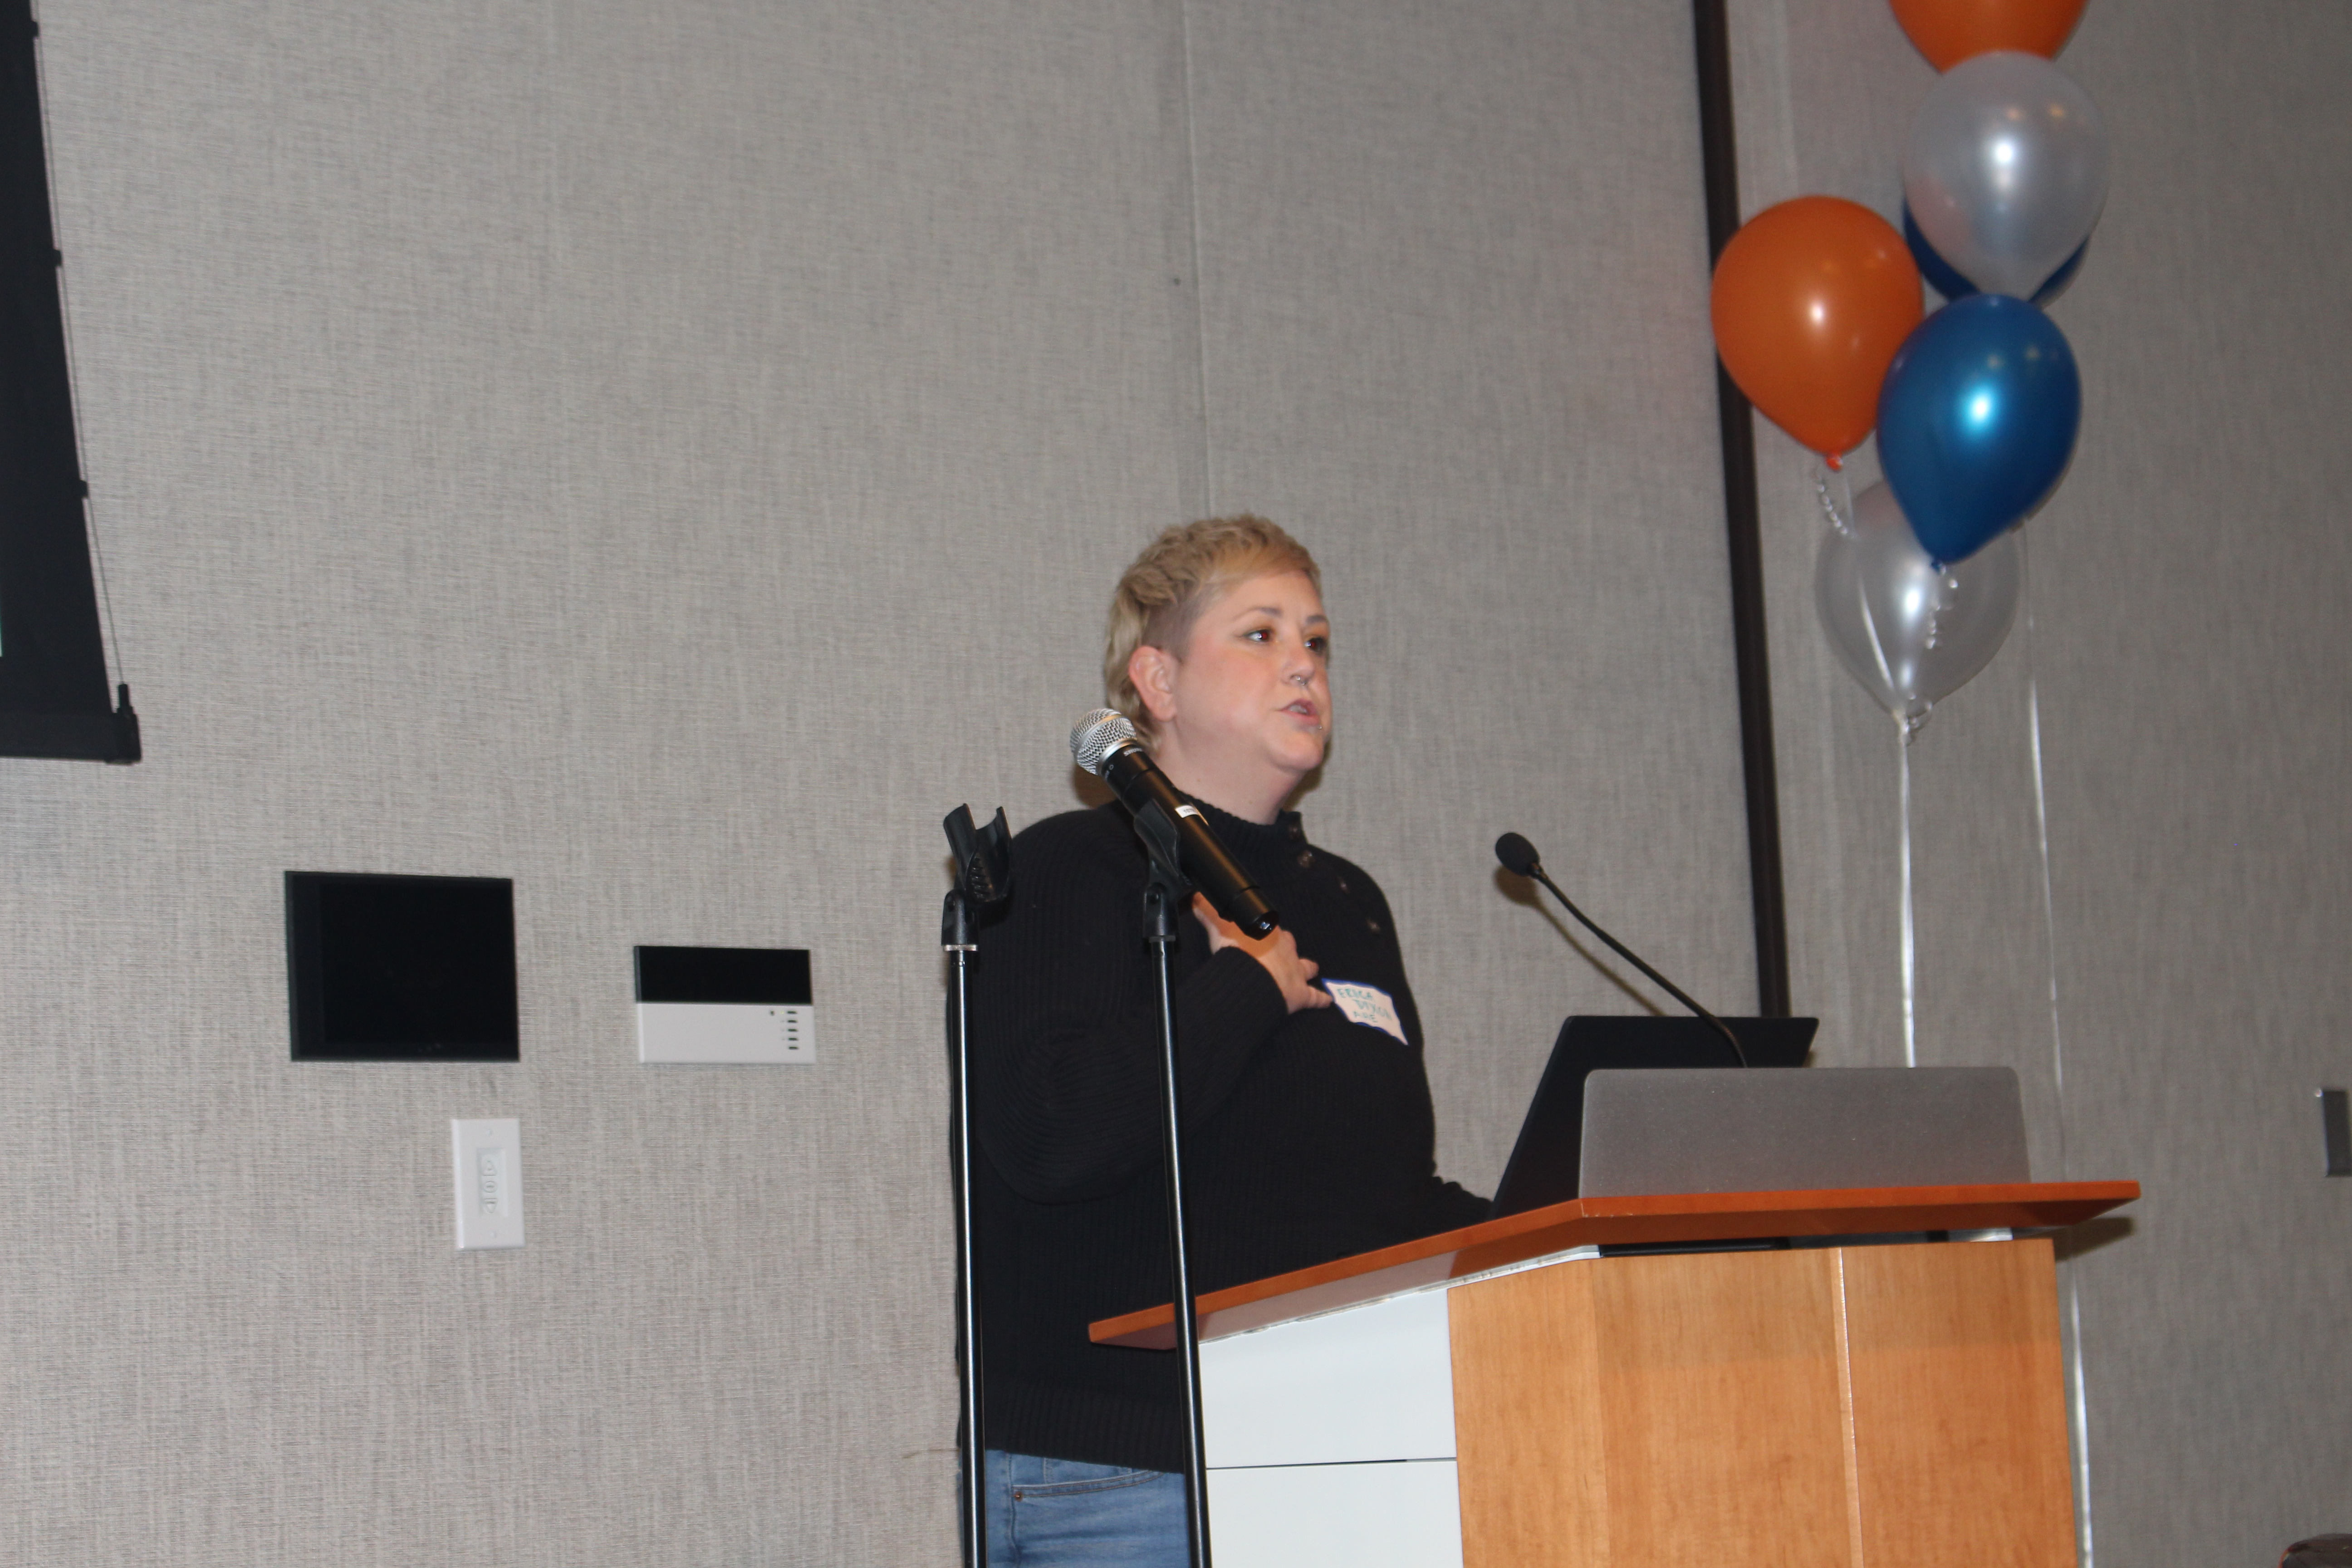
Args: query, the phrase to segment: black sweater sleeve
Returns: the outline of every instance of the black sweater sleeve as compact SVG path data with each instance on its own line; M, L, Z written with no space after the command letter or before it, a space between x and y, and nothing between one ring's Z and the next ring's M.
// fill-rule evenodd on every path
M971 973L973 1102L979 1147L1015 1192L1034 1203L1072 1203L1118 1190L1160 1157L1159 1033L1156 987L1133 952L1143 945L1144 860L1124 839L1125 819L1100 811L1051 818L1020 836L1014 847L1014 901L1009 916L983 934ZM1257 960L1234 948L1200 961L1206 937L1188 910L1174 997L1187 1131L1215 1112L1238 1082L1250 1058L1288 1016L1279 988Z

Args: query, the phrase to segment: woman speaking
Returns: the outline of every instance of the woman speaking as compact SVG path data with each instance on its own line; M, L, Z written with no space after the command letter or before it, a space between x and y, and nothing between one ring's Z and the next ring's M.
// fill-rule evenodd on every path
M1189 1233L1198 1289L1209 1291L1483 1220L1487 1204L1434 1173L1433 1115L1419 1022L1385 899L1368 874L1312 843L1286 802L1324 757L1330 730L1329 632L1315 561L1279 527L1240 515L1168 530L1123 574L1113 599L1104 668L1108 700L1132 719L1172 784L1199 805L1223 843L1283 915L1281 930L1252 942L1196 897L1172 962L1184 1117ZM1171 1290L1160 1146L1157 984L1143 916L1149 862L1124 808L1115 803L1042 820L1015 838L1013 909L986 937L971 973L974 1172L988 1442L984 1484L990 1564L1184 1564L1184 1413L1176 1356L1091 1344L1088 1323L1168 1300Z

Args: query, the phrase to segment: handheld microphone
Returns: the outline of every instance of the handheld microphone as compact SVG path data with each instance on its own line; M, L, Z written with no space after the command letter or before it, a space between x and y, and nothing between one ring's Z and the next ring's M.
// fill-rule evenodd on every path
M1185 799L1167 778L1140 741L1131 721L1113 709L1092 710L1073 728L1069 739L1072 758L1081 768L1102 778L1136 818L1148 846L1159 859L1163 834L1178 862L1164 868L1199 887L1220 915L1253 938L1265 937L1278 926L1279 916L1219 841L1200 809Z
M1669 981L1585 915L1545 873L1538 852L1528 840L1516 832L1507 832L1498 838L1494 848L1498 861L1507 872L1541 882L1570 914L1622 957L1723 1036L1742 1068L1751 1065L1738 1037L1722 1021Z

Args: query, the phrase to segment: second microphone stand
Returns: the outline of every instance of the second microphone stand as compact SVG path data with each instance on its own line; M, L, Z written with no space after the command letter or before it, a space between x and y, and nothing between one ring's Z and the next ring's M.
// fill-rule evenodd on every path
M1197 1568L1211 1568L1198 1324L1189 1258L1181 1154L1181 1097L1173 1010L1171 958L1180 914L1189 906L1192 886L1181 871L1178 828L1154 803L1133 814L1137 831L1150 853L1151 871L1143 900L1147 939L1154 950L1161 1047L1163 1138L1176 1331L1186 1417L1188 1522L1192 1561Z
M951 1052L952 1132L958 1230L958 1338L963 1380L959 1440L962 1486L960 1526L966 1568L982 1568L987 1560L984 1508L986 1445L984 1434L981 1325L973 1187L974 1165L970 1084L970 1026L967 973L982 921L1006 902L1010 889L1010 832L1002 807L986 827L976 827L967 805L949 814L943 824L955 862L955 882L944 899L940 942L953 964Z

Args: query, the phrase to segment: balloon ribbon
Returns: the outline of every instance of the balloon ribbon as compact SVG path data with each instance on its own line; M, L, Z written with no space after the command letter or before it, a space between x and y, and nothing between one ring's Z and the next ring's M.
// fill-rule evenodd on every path
M1912 861L1910 752L1916 728L1898 719L1899 751L1898 759L1901 837L1899 860L1902 1013L1906 1068L1916 1067L1916 955Z

